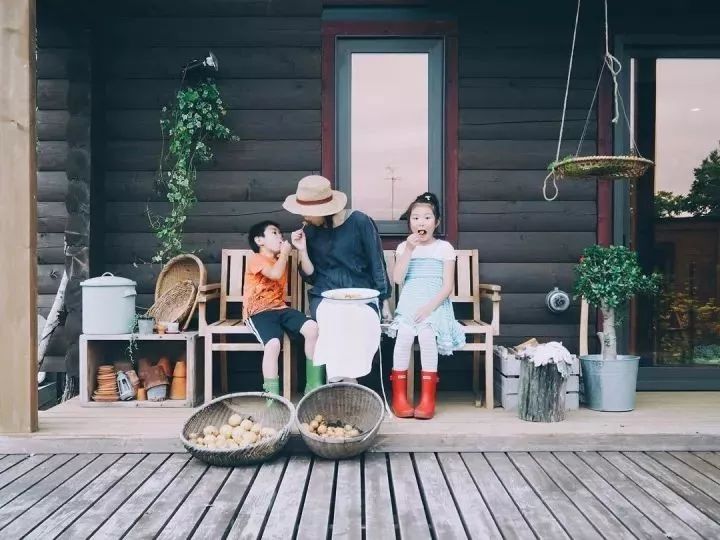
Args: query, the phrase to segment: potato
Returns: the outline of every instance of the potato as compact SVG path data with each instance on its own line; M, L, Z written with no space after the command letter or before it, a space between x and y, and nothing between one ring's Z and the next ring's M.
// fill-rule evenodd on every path
M219 437L216 442L216 446L218 449L222 449L226 448L227 439L223 437Z
M209 434L204 437L204 438L205 443L207 444L216 442L216 436L212 435L213 434Z
M239 426L232 428L231 436L233 440L238 441L242 439L242 435L245 431Z
M314 419L316 421L319 423L323 422L324 419L322 415L316 415Z
M226 448L229 449L238 449L239 447L238 443L233 440L234 439L228 439L226 443Z
M243 419L242 418L239 414L235 414L231 415L228 421L228 424L233 427L236 427L240 425Z
M322 434L326 433L328 429L326 425L323 424L318 426L317 431L318 434Z
M212 442L207 445L208 450L209 449L216 449L217 447L215 443L213 442Z
M358 429L353 429L349 432L348 433L348 437L356 437L360 435L360 433Z
M224 424L226 425L222 425L219 431L220 435L226 439L231 437L232 429L234 428L228 424Z
M194 442L198 443L196 444L201 444L201 445L205 443L204 437L200 436L198 437L197 437L195 441Z
M256 443L258 441L258 437L256 433L249 431L247 431L243 433L243 441L247 443L252 444Z
M347 424L344 426L344 430L347 432L352 430L353 428L353 426L349 424Z
M211 425L207 425L203 430L204 435L215 435L219 432L218 431L216 427Z
M250 431L253 425L253 424L252 420L246 419L240 423L240 427L245 431Z
M189 434L189 440L196 439L199 437L199 434L195 432Z
M319 427L319 422L316 420L312 420L309 425L311 430L314 431Z
M262 428L262 424L261 424L258 422L254 424L250 430L251 431L257 434L258 434L261 432Z
M266 438L270 438L275 436L277 433L275 429L270 427L266 427L261 429L261 436Z

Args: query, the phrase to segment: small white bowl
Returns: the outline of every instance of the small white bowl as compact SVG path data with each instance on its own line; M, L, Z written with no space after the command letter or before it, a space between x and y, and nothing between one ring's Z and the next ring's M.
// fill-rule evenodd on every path
M166 322L162 324L164 324L166 328L166 332L169 333L179 333L179 323L177 322Z

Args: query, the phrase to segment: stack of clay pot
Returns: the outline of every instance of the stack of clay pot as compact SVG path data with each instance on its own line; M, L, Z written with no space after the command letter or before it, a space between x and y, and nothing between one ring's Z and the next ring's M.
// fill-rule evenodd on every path
M119 401L119 397L116 379L116 371L114 367L109 365L103 365L98 368L97 373L97 382L96 389L92 397L94 401L103 402Z
M162 401L167 398L168 382L168 378L162 366L156 365L147 369L145 376L145 381L144 385L147 392L147 399L151 401Z
M175 365L172 378L170 392L170 399L177 400L182 400L186 399L186 364L184 360L178 360Z

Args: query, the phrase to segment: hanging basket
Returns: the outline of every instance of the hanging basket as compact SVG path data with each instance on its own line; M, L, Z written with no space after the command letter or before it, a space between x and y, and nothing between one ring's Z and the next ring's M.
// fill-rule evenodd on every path
M556 178L577 178L600 177L634 179L643 175L654 162L648 159L636 156L587 156L585 157L571 157L551 164L549 168L554 174Z

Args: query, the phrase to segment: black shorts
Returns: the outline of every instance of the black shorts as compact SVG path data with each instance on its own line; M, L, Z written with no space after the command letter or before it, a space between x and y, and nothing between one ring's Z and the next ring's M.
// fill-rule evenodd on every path
M296 309L289 308L269 310L258 313L248 318L247 323L259 341L265 346L271 339L276 338L282 342L285 332L294 338L299 337L302 326L311 319Z

